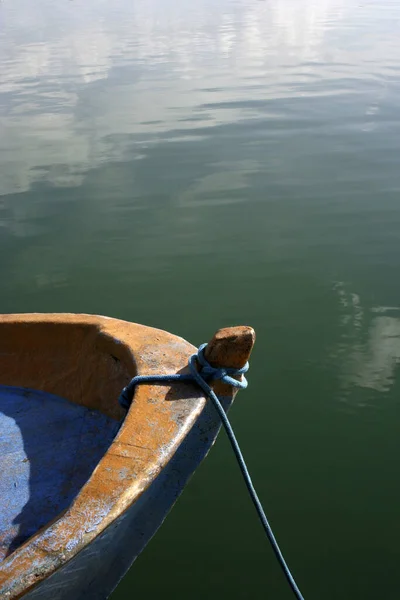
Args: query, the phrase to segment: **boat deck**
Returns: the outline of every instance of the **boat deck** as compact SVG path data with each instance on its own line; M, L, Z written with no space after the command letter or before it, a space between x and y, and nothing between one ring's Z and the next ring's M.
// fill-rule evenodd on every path
M91 475L96 466L111 444L121 423L99 412L73 403L63 398L39 391L0 385L0 562L36 532L68 507Z

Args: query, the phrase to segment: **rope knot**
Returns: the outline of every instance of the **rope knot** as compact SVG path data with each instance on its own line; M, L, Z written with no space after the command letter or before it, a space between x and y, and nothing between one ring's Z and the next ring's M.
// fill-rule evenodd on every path
M206 380L206 381L219 380L236 388L243 389L247 388L248 383L244 375L249 370L249 365L248 361L241 369L231 368L227 368L213 367L209 364L204 355L204 351L207 345L208 344L202 344L199 348L197 354L192 356L189 363L192 374L195 376L195 371L197 376L200 374L202 378ZM196 360L201 367L199 373L197 370L195 364ZM234 378L236 376L242 376L240 380Z
M244 375L248 370L249 366L248 362L241 369L229 368L215 368L210 365L204 356L204 350L208 344L202 344L199 348L197 354L192 355L189 360L190 374L150 375L136 375L122 391L119 398L120 405L127 411L131 403L136 385L146 383L162 383L182 381L195 382L209 395L209 387L206 383L213 380L219 380L238 389L243 389L247 388L248 383ZM234 378L241 375L240 380ZM200 365L200 370L196 367Z

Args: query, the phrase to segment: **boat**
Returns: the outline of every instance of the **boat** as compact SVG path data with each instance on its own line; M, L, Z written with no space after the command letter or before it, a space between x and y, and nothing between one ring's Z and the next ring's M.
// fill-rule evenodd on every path
M0 598L6 600L21 598L28 600L103 600L110 595L126 572L160 526L190 477L213 445L220 428L220 419L198 386L191 382L149 383L137 386L128 411L117 402L121 392L134 376L187 373L189 359L198 350L182 338L158 329L103 316L72 314L0 315ZM204 356L212 367L241 369L248 360L255 338L251 327L233 327L219 330L205 347ZM221 380L210 383L226 411L230 407L237 389Z

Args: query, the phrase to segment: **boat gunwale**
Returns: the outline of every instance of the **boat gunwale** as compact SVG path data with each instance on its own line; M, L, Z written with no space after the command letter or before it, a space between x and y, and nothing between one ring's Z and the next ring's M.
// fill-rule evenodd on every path
M35 587L74 557L135 503L151 484L173 456L204 408L206 401L201 392L192 385L180 384L174 387L173 395L169 397L170 385L152 385L140 386L135 393L134 400L117 434L107 452L101 459L90 477L68 509L55 518L0 563L0 596L12 600L19 598ZM88 325L95 327L99 336L111 336L117 343L125 345L132 355L131 374L156 374L181 371L187 368L188 359L197 349L182 338L159 329L108 317L96 315L62 313L58 314L30 313L20 314L0 315L0 328L3 323L47 323L75 325ZM130 443L133 437L136 444Z

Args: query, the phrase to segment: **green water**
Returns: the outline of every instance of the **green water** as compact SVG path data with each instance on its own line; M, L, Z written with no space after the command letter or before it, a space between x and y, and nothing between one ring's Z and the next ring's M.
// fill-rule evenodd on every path
M0 6L0 312L59 311L100 313L171 330L196 344L208 340L216 328L231 324L251 324L258 336L251 367L249 390L240 394L231 415L257 487L282 548L307 600L399 600L399 546L400 352L400 3L393 0L134 0L3 0ZM256 518L223 434L162 527L113 595L113 600L129 598L256 599L290 600L290 593Z

